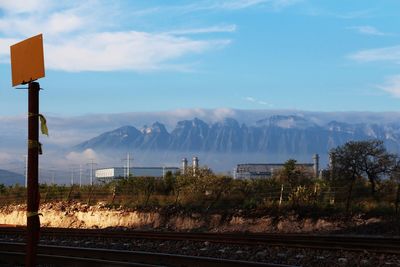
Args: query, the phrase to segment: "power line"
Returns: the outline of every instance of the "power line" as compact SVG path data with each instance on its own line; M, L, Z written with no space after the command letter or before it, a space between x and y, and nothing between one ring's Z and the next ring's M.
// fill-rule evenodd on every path
M127 162L126 165L125 177L128 178L129 178L130 174L130 162L133 161L133 157L131 158L130 159L130 154L128 151L127 156L127 158L126 159L122 159L122 160Z

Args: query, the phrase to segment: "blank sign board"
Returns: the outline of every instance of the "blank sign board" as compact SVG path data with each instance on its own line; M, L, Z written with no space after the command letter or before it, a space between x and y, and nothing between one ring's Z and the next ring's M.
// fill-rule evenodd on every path
M43 45L43 39L42 34L40 34L13 45L10 48L11 56L12 78L12 85L16 86L20 84L24 84L36 80L45 76L44 60Z

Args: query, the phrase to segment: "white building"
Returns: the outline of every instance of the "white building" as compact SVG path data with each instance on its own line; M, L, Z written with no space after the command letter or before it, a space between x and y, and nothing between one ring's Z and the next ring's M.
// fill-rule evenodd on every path
M273 173L278 171L284 167L284 163L259 163L261 164L253 163L248 163L244 164L238 164L234 170L234 179L253 179L270 178L275 174ZM297 163L296 166L301 167L305 169L311 171L317 179L319 176L319 155L315 154L313 157L313 163Z
M167 172L177 173L180 169L176 167L130 167L129 170L129 175L135 177L141 177L145 176L152 177L156 177L160 178L165 176ZM104 180L127 177L127 168L121 167L113 167L109 168L96 169L95 176L97 179Z

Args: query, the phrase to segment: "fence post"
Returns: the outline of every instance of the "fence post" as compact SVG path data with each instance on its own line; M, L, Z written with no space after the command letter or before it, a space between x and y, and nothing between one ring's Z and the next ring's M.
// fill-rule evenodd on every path
M279 202L279 206L281 206L283 198L284 185L282 183L281 185L281 189Z
M43 204L47 202L47 197L49 189L49 188L48 186L44 197L42 202Z
M89 207L90 205L92 195L93 187L94 186L90 186L89 196L88 197L88 202L87 200Z
M67 198L67 202L71 201L70 200L71 195L73 190L73 185L71 185Z
M116 186L114 186L113 189L112 196L111 205L113 205L116 197Z

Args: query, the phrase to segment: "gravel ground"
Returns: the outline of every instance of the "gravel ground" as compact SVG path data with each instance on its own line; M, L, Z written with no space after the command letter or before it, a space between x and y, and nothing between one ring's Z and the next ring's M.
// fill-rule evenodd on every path
M400 255L370 253L366 251L362 252L336 251L309 249L305 249L258 245L241 245L220 243L185 241L164 241L143 239L127 240L88 239L84 238L57 239L44 236L39 243L46 245L55 245L81 247L98 248L165 253L222 258L227 259L264 262L271 263L276 263L300 266L372 266L376 267L383 266L400 266ZM23 237L3 236L0 241L24 242Z

